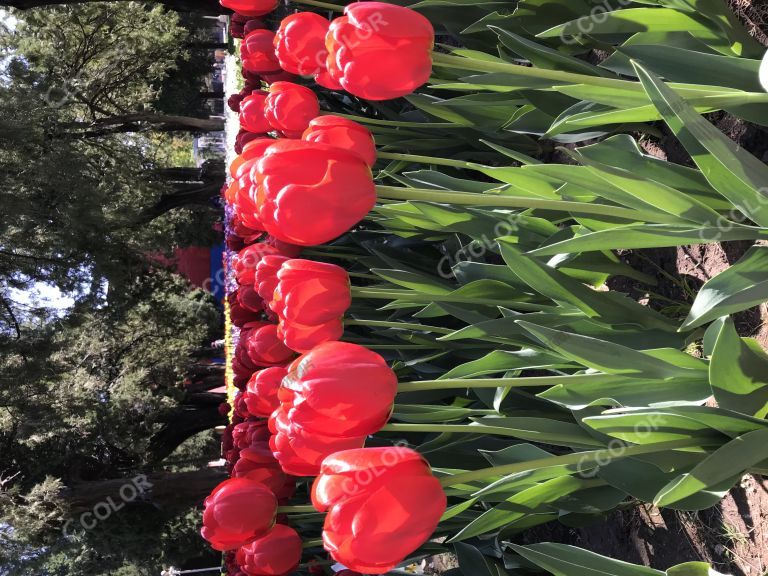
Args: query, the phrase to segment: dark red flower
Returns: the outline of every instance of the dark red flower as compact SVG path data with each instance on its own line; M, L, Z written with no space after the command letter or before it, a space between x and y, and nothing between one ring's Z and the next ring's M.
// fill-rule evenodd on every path
M218 409L219 414L223 417L226 417L230 412L232 408L227 402L223 402L219 404Z
M234 112L239 112L241 100L245 97L238 93L234 93L236 94L231 94L227 100L227 104L230 109Z
M218 485L204 501L202 537L208 541L214 549L221 551L235 549L265 534L273 527L277 510L277 500L274 494L263 484L243 478L231 478Z
M292 350L286 347L277 334L277 325L264 322L254 324L244 337L241 331L240 341L237 346L243 346L247 352L247 356L256 367L267 367L285 364L294 354Z
M273 300L267 303L278 316L280 331L286 346L298 352L306 352L325 342L340 339L343 333L343 315L351 304L351 296L349 276L343 268L332 264L302 259L287 259L281 266L277 274L277 285L273 292Z
M279 407L278 392L282 379L287 372L285 367L276 366L263 369L253 374L248 383L245 395L245 399L246 405L250 414L257 417L268 417Z
M246 35L255 30L262 29L267 29L267 27L263 21L254 18L247 21L244 26L243 30Z
M281 240L305 246L325 243L345 233L365 217L375 204L376 194L370 169L362 159L354 153L321 143L284 139L269 146L252 171L253 184L256 188L258 215L267 232Z
M262 74L262 78L263 82L269 85L273 84L277 82L294 82L299 78L294 74L282 70L277 72L271 73L266 73Z
M271 30L258 29L251 32L245 36L241 44L240 51L241 60L244 70L252 73L259 74L276 72L280 70L280 66L275 54L274 45L274 34Z
M320 474L315 480L312 491L312 502L319 511L327 511L323 534L324 545L334 559L352 569L367 574L381 574L389 571L430 538L446 508L446 496L438 479L433 476L427 462L414 450L402 447L385 447L350 450L333 454L324 460Z
M320 110L318 99L314 92L305 86L289 82L276 82L271 84L264 108L265 116L271 127L281 132L290 139L300 137L309 124L309 122L319 114Z
M374 138L370 131L359 123L346 118L330 115L316 117L311 120L308 127L302 135L302 140L323 143L353 152L359 156L371 167L376 161L376 150Z
M280 64L283 69L295 74L306 76L314 75L325 69L328 52L325 46L325 37L330 25L329 21L318 14L310 12L300 12L288 16L282 20L275 37L275 51Z
M371 100L384 100L405 96L428 81L432 67L431 51L434 45L434 30L428 19L411 9L393 4L372 1L348 3L344 11L345 16L333 19L325 41L328 49L327 69L331 77L350 93L356 96Z
M277 5L277 0L219 0L221 5L232 10L240 15L252 17L265 15L273 11Z
M259 441L240 451L239 458L232 469L232 477L244 477L262 483L270 489L280 502L289 498L295 493L296 482L295 478L286 474L272 453L268 441Z
M265 115L265 104L268 93L259 91L253 93L242 100L240 104L239 120L242 128L253 133L264 133L268 132L272 129Z
M247 448L257 442L264 442L268 441L270 434L267 426L267 422L263 420L251 420L235 425L232 430L233 445L240 450Z
M243 572L248 576L283 576L295 571L300 562L302 553L302 539L295 530L283 524L277 524L270 532L240 548L237 553L237 562Z

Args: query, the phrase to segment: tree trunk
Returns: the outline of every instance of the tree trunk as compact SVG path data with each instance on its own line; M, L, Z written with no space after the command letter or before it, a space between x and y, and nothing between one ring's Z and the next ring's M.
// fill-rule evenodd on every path
M204 205L219 194L224 181L223 176L221 180L205 185L176 193L163 195L156 204L142 211L135 222L136 225L144 225L174 209L190 205Z
M186 47L193 49L215 50L216 49L226 50L230 47L226 42L208 41L199 41L197 42L191 42L186 44Z
M190 394L187 404L178 409L163 427L150 438L146 460L149 467L157 464L169 456L184 441L198 433L227 423L227 419L219 413L218 406L224 399L221 394L202 393Z
M148 502L164 508L175 508L200 504L215 486L227 477L224 468L213 467L186 472L160 472L143 475L139 474L130 477L77 483L65 488L61 494L67 501L72 516L86 512L102 513L94 507L108 506L113 511L131 503Z
M231 11L220 6L217 2L213 2L209 0L154 0L168 8L167 9L179 12L193 12L202 14L213 15L229 14ZM23 10L53 5L68 4L82 4L99 2L103 0L0 0L0 6L7 6Z
M73 135L84 137L98 137L116 133L139 132L148 130L170 132L175 131L200 132L223 131L225 127L225 118L201 118L185 116L150 113L132 113L105 117L92 122L75 122L62 125L63 129L68 127Z

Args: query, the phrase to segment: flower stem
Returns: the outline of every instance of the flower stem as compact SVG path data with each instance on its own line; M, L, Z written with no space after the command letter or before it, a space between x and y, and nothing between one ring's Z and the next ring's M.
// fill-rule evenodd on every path
M506 62L479 60L467 57L462 57L433 52L432 57L434 65L446 68L492 73L496 72L507 73L532 78L550 80L556 83L583 84L608 88L612 88L636 90L639 86L638 82L561 71L520 65Z
M481 423L469 424L386 424L379 430L385 432L394 432L403 433L408 432L431 433L483 434L488 435L505 436L517 438L525 440L532 440L531 433L519 429L500 426L485 425ZM580 438L574 445L585 446L602 446L603 444L597 440ZM559 445L570 445L563 442Z
M361 123L382 126L417 128L457 128L456 124L448 122L444 123L418 122L398 121L370 118L369 117L333 112L321 112L321 115L329 115L336 116L352 120Z
M659 213L630 209L611 205L513 196L501 194L461 192L449 190L436 190L413 188L405 188L380 185L376 187L378 196L385 199L420 201L470 206L491 206L504 208L540 209L567 212L586 215L615 217L632 221L658 222Z
M614 380L616 376L609 374L585 374L579 375L532 377L472 379L458 379L430 380L399 383L398 392L409 392L444 389L483 388L514 388L548 386L563 385L583 383L597 383Z
M702 447L702 440L688 438L644 445L621 446L539 459L487 468L446 476L439 479L444 487L465 484L495 476L503 476L553 466L575 465L579 466L610 462L616 459L663 452L676 449Z
M351 290L353 297L394 300L398 299L408 301L423 303L440 302L449 302L484 305L489 306L504 306L509 308L527 311L542 311L542 306L530 303L502 300L493 300L482 298L472 298L459 295L445 294L426 294L409 290L387 289L352 287Z
M313 505L289 505L285 506L280 506L276 509L278 514L287 513L296 513L317 512Z
M439 165L460 168L469 169L484 168L474 163L464 161L447 159L435 157L416 155L395 153L383 152L378 152L377 157L381 159L399 160L417 163Z
M416 323L396 322L372 320L360 320L350 319L344 321L344 324L350 326L366 326L371 327L394 328L408 330L433 332L443 334L450 334L454 332L454 330L441 327L437 327Z
M324 545L323 544L323 540L321 539L314 539L310 540L307 540L303 542L302 547L304 549L315 547Z
M338 12L344 12L344 6L315 0L291 0L293 3L322 8L333 11Z

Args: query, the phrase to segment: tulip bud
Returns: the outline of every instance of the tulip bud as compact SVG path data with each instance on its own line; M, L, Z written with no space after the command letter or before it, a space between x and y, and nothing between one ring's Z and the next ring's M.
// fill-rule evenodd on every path
M285 70L295 74L306 76L317 74L325 69L328 52L325 46L325 39L330 23L327 19L315 13L309 12L299 12L283 19L276 34L274 44L277 57L281 67Z
M279 407L278 390L283 378L287 372L286 368L278 366L263 369L253 374L248 382L245 396L245 400L248 411L252 416L259 417L268 417Z
M275 82L270 87L264 106L265 116L271 127L282 132L286 137L293 138L300 137L309 124L309 122L319 114L320 108L317 97L312 90L301 85L289 82Z
M330 115L316 117L311 120L308 127L302 135L303 141L322 143L350 151L356 154L372 167L376 160L376 150L374 138L370 131L359 123L346 118Z
M348 4L345 8L344 15L332 21L326 39L326 45L329 52L326 65L329 75L347 91L356 96L370 100L384 100L405 96L428 81L432 67L431 51L434 45L434 30L428 19L409 8L381 2L367 1Z
M270 146L251 172L256 192L259 219L270 234L283 241L305 246L322 244L342 235L363 219L375 204L376 193L370 169L360 157L353 153L320 143L284 139Z
M250 132L264 134L272 129L265 115L265 104L267 96L266 92L261 91L253 93L242 100L240 104L239 120L242 128Z
M221 551L235 549L265 534L273 527L277 510L277 500L274 494L263 484L243 478L231 478L218 485L204 501L202 537L208 541L214 549Z
M431 537L446 508L447 499L439 481L432 474L428 464L419 453L405 447L386 447L382 448L365 448L335 453L325 459L312 488L312 501L317 510L327 512L323 534L324 546L335 560L354 570L367 574L383 574L394 568Z
M274 51L274 34L271 30L257 29L246 35L241 44L240 51L241 60L244 70L257 74L276 72L280 70L280 66Z
M241 15L250 17L261 16L272 12L277 6L277 0L219 0L221 6L228 8Z
M236 561L240 568L246 576L283 576L294 572L300 563L302 552L302 539L295 530L283 524L278 524L267 534L241 547L236 553Z

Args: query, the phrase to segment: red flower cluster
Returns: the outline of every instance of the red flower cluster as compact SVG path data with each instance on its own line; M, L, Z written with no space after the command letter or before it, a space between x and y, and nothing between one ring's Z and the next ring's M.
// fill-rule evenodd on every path
M377 2L357 2L346 6L343 16L331 21L316 13L300 12L284 18L275 34L256 18L275 10L276 0L219 0L233 11L231 33L242 39L240 52L246 87L227 101L242 126L235 143L236 158L229 167L232 180L222 194L231 211L226 246L237 253L231 260L231 272L238 286L227 295L231 322L240 329L230 360L236 386L243 390L235 398L221 447L234 477L218 486L205 501L203 536L218 550L237 550L226 557L227 572L241 576L281 576L295 570L302 559L301 536L281 519L276 525L277 502L292 498L296 487L294 476L318 475L312 493L314 506L327 514L323 534L324 547L349 568L343 574L387 572L430 537L445 508L445 495L424 460L412 450L362 448L367 437L383 428L391 413L397 388L396 375L380 355L357 344L340 342L352 296L348 272L337 265L297 258L301 247L323 244L346 234L363 220L376 203L376 191L371 170L376 161L376 146L370 130L348 118L321 114L318 96L296 76L313 77L320 86L374 101L404 96L428 81L435 33L426 18L408 8Z

